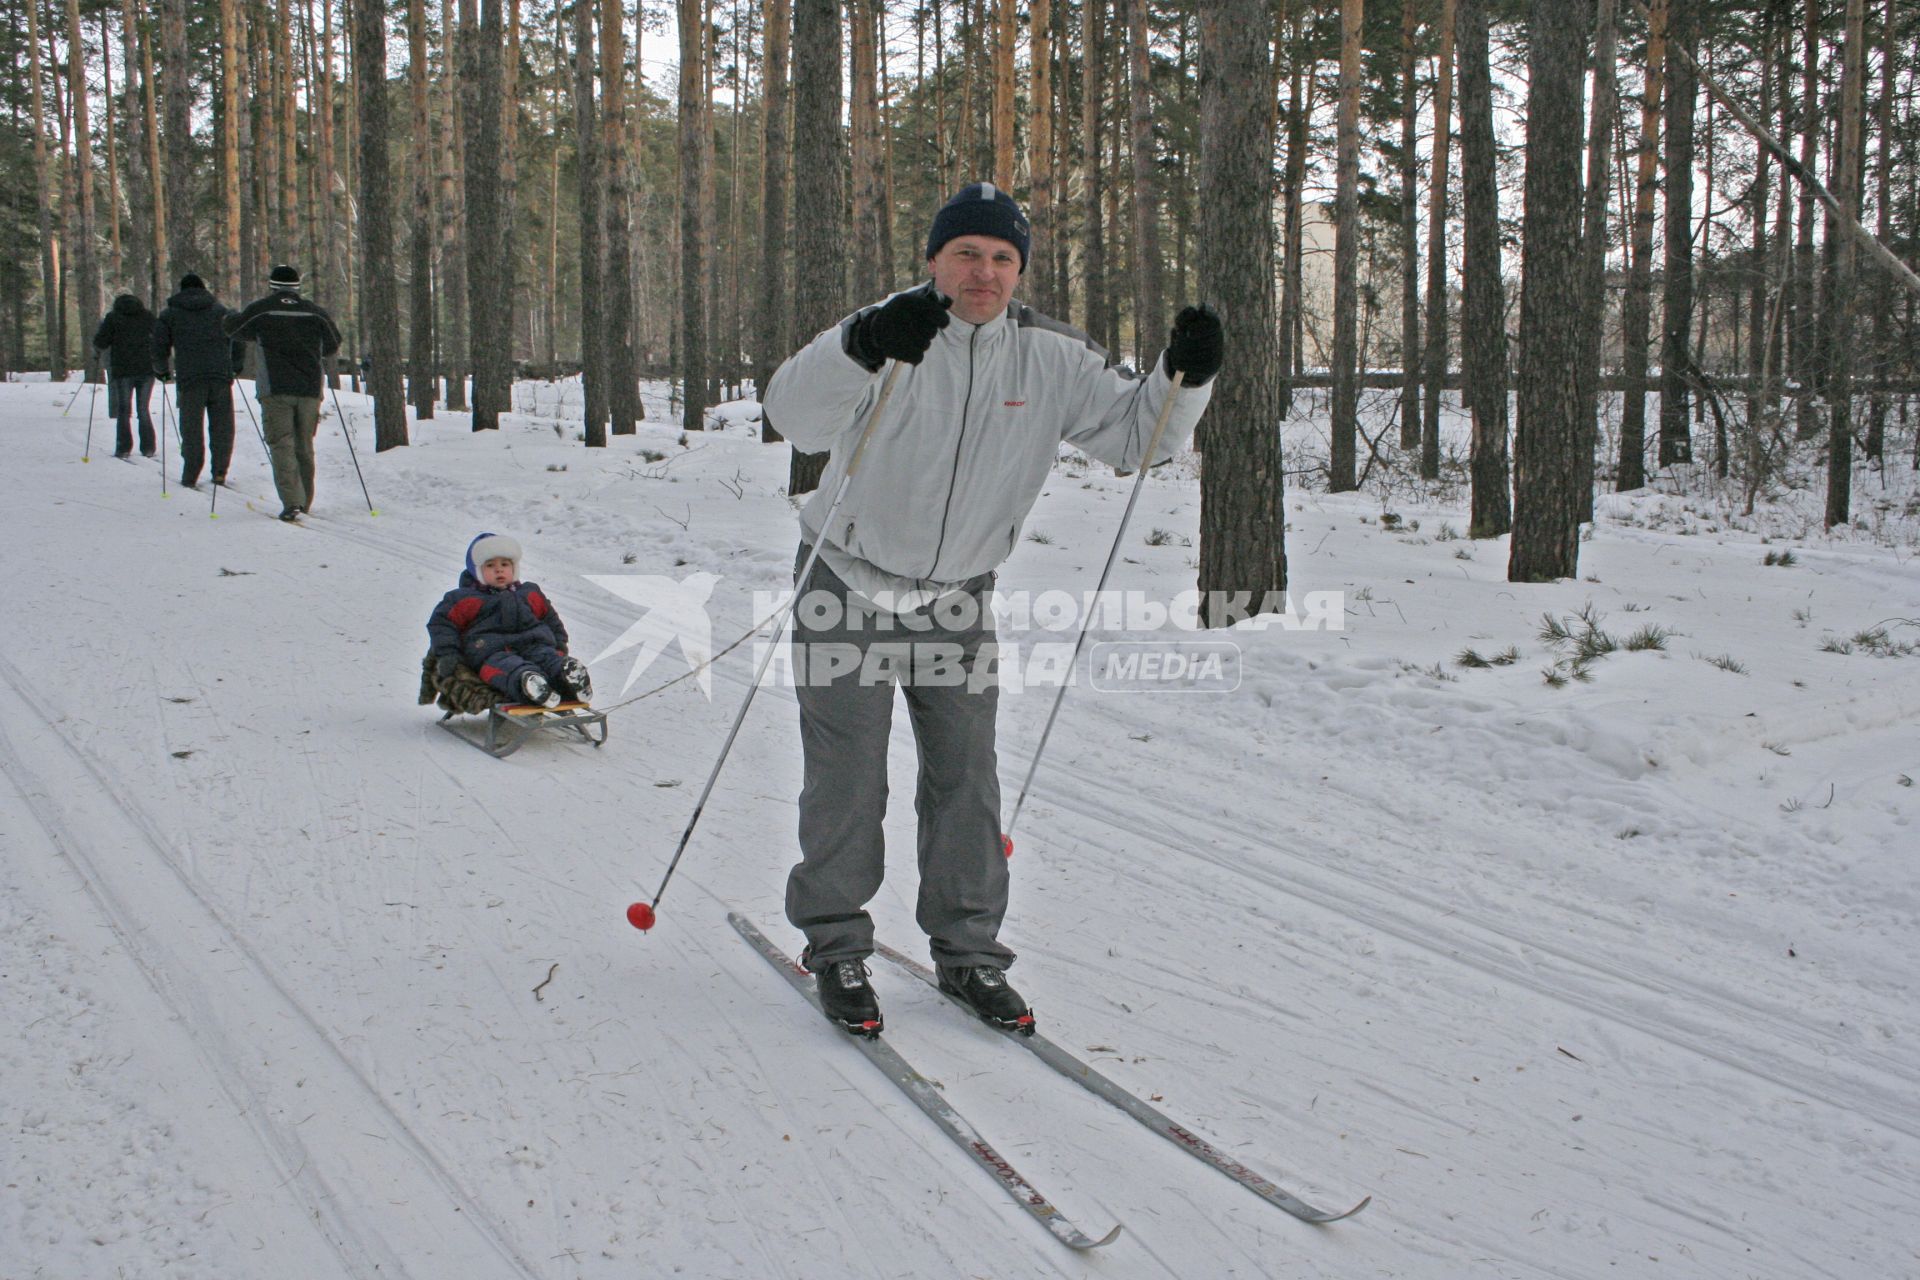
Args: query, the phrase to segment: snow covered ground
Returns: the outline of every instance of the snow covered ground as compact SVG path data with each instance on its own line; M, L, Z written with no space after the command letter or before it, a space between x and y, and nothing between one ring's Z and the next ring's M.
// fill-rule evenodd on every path
M36 1277L1375 1277L1889 1277L1920 1274L1920 1009L1912 960L1920 943L1920 581L1910 472L1876 494L1880 536L1819 537L1817 497L1789 494L1742 530L1710 501L1674 493L1605 499L1576 582L1509 585L1504 543L1469 542L1460 501L1290 493L1292 589L1340 593L1342 628L1242 628L1232 692L1071 692L1019 827L1008 941L1046 1032L1285 1187L1327 1205L1375 1196L1360 1217L1318 1229L1283 1216L877 963L889 1037L1072 1220L1118 1241L1087 1257L1060 1248L801 1001L724 923L732 907L797 951L781 912L799 771L791 692L764 687L650 935L627 927L623 908L652 894L752 673L752 644L718 659L707 698L691 679L616 709L604 749L539 741L498 762L445 734L414 700L426 618L477 530L512 532L588 656L615 642L641 611L587 575L656 575L707 590L716 649L742 635L793 568L785 450L759 444L747 408L684 445L658 399L639 435L591 453L575 442L562 387L522 385L505 430L474 436L462 414L414 426L414 447L374 456L366 400L343 393L378 516L369 515L336 422L322 426L317 514L304 530L279 525L264 457L245 415L219 517L147 462L117 463L98 421L84 463L85 397L42 383L0 385L0 432L12 471L0 522L12 582L0 677L0 1277ZM1131 482L1064 459L1000 581L1005 591L1090 589ZM1161 601L1192 585L1199 495L1189 467L1151 478L1112 586ZM892 874L875 907L885 937L914 952L910 733L896 734ZM1051 697L1033 689L1002 700L1002 769L1011 805ZM1568 650L1539 637L1543 618L1664 646L1603 655L1559 688ZM596 665L601 705L617 705L632 651ZM671 647L633 682L631 699L687 670ZM1025 656L1059 635L1006 634Z

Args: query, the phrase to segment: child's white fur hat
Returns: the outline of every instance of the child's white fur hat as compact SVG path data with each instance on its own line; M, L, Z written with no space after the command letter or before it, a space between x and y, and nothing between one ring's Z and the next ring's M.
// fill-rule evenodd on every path
M478 580L481 567L489 560L499 558L507 559L513 562L517 576L522 558L521 545L514 539L505 535L488 532L480 535L470 544L467 557L469 570Z

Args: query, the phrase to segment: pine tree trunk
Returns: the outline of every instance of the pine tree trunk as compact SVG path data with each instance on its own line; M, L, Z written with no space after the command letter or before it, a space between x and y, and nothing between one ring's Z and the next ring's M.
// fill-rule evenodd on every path
M1649 365L1649 336L1655 196L1665 81L1665 52L1668 0L1652 0L1652 23L1649 31L1631 233L1628 276L1622 304L1622 368L1625 387L1616 488L1625 493L1645 486L1646 382Z
M1501 278L1500 237L1486 9L1482 0L1458 0L1456 12L1456 52L1459 74L1462 153L1464 292L1462 316L1463 394L1470 404L1473 419L1469 535L1475 538L1500 537L1512 527L1509 490L1507 353L1504 291Z
M1364 0L1341 0L1342 32L1336 168L1336 237L1334 261L1330 492L1350 491L1357 486L1357 273L1359 242L1358 211L1358 129Z
M464 142L458 98L460 40L454 16L454 0L441 0L441 137L437 208L440 224L439 274L439 360L445 379L445 404L450 411L459 412L468 410L467 375L469 371L466 248L462 232L465 219L462 164Z
M102 91L102 124L107 155L106 176L108 184L107 221L110 238L110 290L124 289L127 284L121 226L119 176L121 172L114 121L111 45L107 8L102 7L97 12L103 78ZM0 365L4 365L4 357L0 355Z
M241 262L238 280L239 300L252 299L260 294L267 257L264 227L261 216L263 196L259 154L260 103L254 90L255 40L253 36L253 7L244 0L236 0L234 61L239 95L244 108L238 115L240 161L239 165ZM157 138L150 128L148 139L157 158ZM150 109L148 118L151 125L153 117Z
M274 212L277 186L279 133L273 113L275 97L271 76L272 58L271 12L264 0L248 0L249 57L248 61L250 125L254 140L252 200L255 234L262 267L277 263L281 248L277 242L277 220Z
M1438 480L1440 469L1439 412L1448 366L1448 326L1446 250L1448 176L1450 156L1455 0L1443 0L1439 33L1440 42L1434 104L1433 163L1429 204L1427 307L1424 402L1422 420L1420 474L1425 479Z
M192 195L190 114L192 91L186 41L185 0L159 0L161 37L165 73L162 86L165 117L165 189L169 211L169 259L185 270L194 258L194 210L196 202ZM169 274L163 269L163 282Z
M351 257L341 262L336 278L337 249L334 186L336 155L333 92L333 55L332 0L321 0L320 58L318 67L317 116L317 150L309 165L310 180L317 193L306 214L316 244L315 267L319 279L328 287L337 279L343 289L348 288L353 274ZM310 104L316 96L310 76L307 96ZM309 36L312 31L309 9Z
M1816 437L1821 426L1814 392L1818 391L1822 374L1817 357L1819 323L1815 291L1817 271L1813 231L1816 214L1816 200L1809 185L1800 182L1789 338L1788 368L1797 389L1797 436L1804 441ZM1802 87L1796 123L1801 139L1799 162L1804 172L1813 174L1819 138L1828 118L1820 103L1820 52L1819 21L1824 4L1807 0L1803 30Z
M370 388L374 399L376 452L408 444L407 416L400 361L401 343L393 239L393 199L389 147L389 100L386 67L385 7L367 0L357 0L353 16L353 59L358 88L358 214L362 283L361 350L371 356Z
M1545 582L1577 576L1581 490L1585 478L1577 458L1585 436L1582 421L1583 368L1588 344L1583 292L1581 172L1586 26L1581 7L1558 0L1533 0L1530 10L1526 150L1522 237L1523 253L1514 474L1515 503L1508 573L1511 582Z
M707 161L704 64L706 56L706 0L679 0L680 62L678 88L678 134L680 177L680 317L683 427L688 430L704 430L708 390L708 314L705 291L708 273L708 237L704 191Z
M1058 314L1053 285L1056 228L1053 207L1055 161L1052 62L1052 0L1030 0L1031 100L1034 105L1029 136L1030 218L1032 229L1032 247L1025 288L1029 301L1044 313Z
M1017 35L1017 3L1013 0L994 0L994 33L992 123L993 149L993 182L1000 188L1010 192L1014 189L1015 137L1014 109L1015 89L1015 54Z
M1402 374L1400 404L1400 442L1403 449L1414 450L1420 447L1420 316L1417 178L1418 174L1417 139L1416 46L1418 27L1418 0L1402 0L1402 45L1401 194L1402 302L1400 358Z
M55 188L48 155L42 60L38 24L38 2L28 4L28 41L30 48L30 69L36 200L41 256L41 288L46 358L51 381L64 381L67 374L66 349L60 340L61 324L58 237L54 221Z
M79 324L80 332L72 336L78 340L84 377L91 381L99 378L100 362L88 339L95 321L92 316L72 316L74 283L72 265L76 235L74 226L77 197L75 186L76 167L72 153L72 120L66 104L65 83L60 74L60 53L57 37L57 27L51 6L46 55L52 82L52 110L60 131L57 156L60 187L60 241L64 254L58 263L60 344L63 351L69 347L69 322Z
M279 134L279 168L276 178L279 201L278 239L281 259L291 261L299 256L301 212L297 195L297 109L291 38L290 0L277 0L278 7L275 28L275 84L274 101ZM318 278L315 264L309 260L306 271L323 289L328 282ZM374 74L371 79L384 82L384 76ZM364 68L356 61L356 75Z
M789 222L788 191L792 168L789 83L789 57L791 26L791 0L764 0L762 195L760 239L761 263L758 298L755 306L756 356L754 375L756 395L763 400L773 372L792 350L792 322L789 286ZM776 424L763 415L761 437L764 444L783 441Z
M1881 84L1876 123L1878 146L1876 169L1877 237L1884 245L1892 242L1893 105L1898 77L1901 47L1896 38L1896 6L1899 0L1886 0L1882 29ZM1872 335L1867 348L1877 361L1882 379L1892 376L1897 355L1891 339L1891 320L1897 304L1891 278L1884 272L1879 275L1874 294ZM1871 397L1866 447L1867 456L1877 464L1884 464L1888 398L1886 390L1877 387Z
M1166 315L1163 291L1159 204L1149 46L1148 0L1128 0L1131 130L1133 169L1133 237L1135 352L1140 368L1157 352L1166 335Z
M883 278L879 221L884 211L881 178L881 147L876 83L876 44L874 0L848 0L849 26L852 211L853 234L847 250L851 263L851 290L856 298L871 299L890 289L890 280Z
M241 286L242 265L240 136L243 117L240 96L240 80L238 60L238 22L235 0L219 0L219 19L221 35L219 92L222 108L220 113L221 187L221 289L230 293Z
M1768 277L1771 249L1766 228L1772 194L1772 157L1764 143L1756 139L1752 196L1753 241L1745 370L1750 379L1745 429L1748 444L1749 482L1759 458L1758 449L1769 404L1766 375L1773 331L1770 319ZM1778 38L1777 3L1760 19L1758 57L1760 77L1759 112L1761 120L1772 121L1774 111Z
M412 135L412 210L409 245L411 281L409 308L409 396L418 420L432 420L437 397L434 352L434 310L433 243L435 224L427 54L425 0L407 0L410 124Z
M1692 202L1696 77L1688 60L1678 56L1668 61L1664 110L1665 142L1665 205L1659 433L1659 465L1663 467L1692 462L1689 401L1694 360L1690 338L1694 300L1692 253ZM1694 0L1669 0L1669 39L1682 47L1693 47L1698 28Z
M1824 525L1828 529L1849 522L1853 452L1852 388L1853 352L1857 303L1855 292L1857 248L1853 236L1840 235L1835 250L1832 303L1828 310L1832 329L1828 390L1829 414L1827 496ZM1857 221L1860 215L1865 54L1865 0L1847 0L1837 175L1833 193L1844 217Z
M742 278L745 268L745 225L740 174L743 161L743 99L746 82L744 43L748 35L741 10L741 0L732 0L730 83L737 100L729 108L728 214L725 319L723 326L723 401L741 398L746 371L741 359L747 347L742 327ZM884 84L884 63L880 74ZM879 220L883 229L888 220Z
M1108 294L1104 283L1107 270L1103 216L1104 180L1101 145L1103 82L1100 69L1105 56L1104 24L1107 0L1082 0L1082 77L1081 132L1084 200L1083 211L1084 236L1082 268L1086 296L1083 330L1098 340L1110 324Z
M629 184L624 31L624 12L619 0L603 0L600 17L601 143L606 188L605 205L605 354L608 382L607 401L612 435L634 435L640 415L633 288L631 192ZM684 31L688 21L683 2L681 20Z
M1607 245L1607 222L1613 137L1618 116L1618 98L1615 71L1617 51L1617 0L1599 0L1595 23L1591 120L1588 128L1585 200L1582 228L1582 260L1580 305L1582 310L1582 354L1577 368L1580 378L1580 441L1576 450L1579 521L1592 521L1595 454L1599 433L1599 383L1603 368L1604 274Z
M85 62L85 45L78 0L66 0L68 47L69 104L74 127L77 201L73 252L77 290L76 307L83 330L90 338L91 326L103 311L99 269L95 251L95 183ZM99 357L89 340L83 347L91 377L98 375Z
M608 418L605 332L603 306L604 284L602 162L594 87L595 64L593 6L583 0L575 5L574 29L575 59L574 98L578 174L581 355L586 447L606 447L608 440Z
M143 113L141 108L138 39L134 0L121 0L122 118L126 172L125 187L129 223L128 280L136 287L144 286L151 296L161 296L161 283L153 269L151 220L153 216L153 174L148 165ZM235 277L228 275L221 286L229 291L234 287Z
M504 35L500 0L479 0L479 22L475 24L473 0L461 0L461 106L468 141L476 157L493 157L494 166L470 165L466 169L467 251L467 282L470 357L473 372L472 430L498 430L500 415L509 403L511 383L510 315L503 314L499 286L502 276L510 285L513 269L507 230L503 225L503 194L497 168L502 151L503 71L502 66Z
M166 208L168 190L160 136L158 92L152 57L152 42L143 23L139 38L144 121L143 136L146 149L151 215L148 225L151 269L156 297L163 291L169 278L169 218Z
M499 187L496 214L502 268L491 276L494 289L492 315L496 331L494 344L501 358L494 387L500 414L513 411L512 394L517 369L516 350L516 304L521 295L518 285L519 269L523 256L516 228L517 213L520 97L518 72L521 56L520 0L505 0L504 54L500 74L499 149L497 167Z
M964 153L968 161L967 182L994 173L994 129L992 116L994 57L990 42L992 23L989 6L999 0L967 0L968 21L965 28L966 61L969 71L967 136L970 148ZM971 86L976 81L982 90L975 94Z
M1198 442L1203 456L1199 586L1203 625L1223 626L1278 599L1286 584L1284 489L1280 436L1282 368L1277 358L1274 301L1272 122L1268 91L1270 72L1265 0L1217 0L1200 11L1200 61L1199 288L1222 313L1228 346Z
M1303 273L1302 193L1306 174L1308 121L1311 112L1312 60L1309 53L1306 67L1302 66L1301 18L1296 10L1292 20L1292 39L1276 42L1276 48L1287 48L1289 60L1286 157L1282 180L1283 234L1278 353L1284 375L1289 379L1283 390L1283 405L1288 413L1292 407L1292 381L1304 369L1301 348Z
M793 44L795 169L795 207L794 260L808 269L796 271L795 304L796 341L806 341L838 322L845 309L844 280L834 265L844 261L845 224L840 176L848 148L841 125L840 0L795 0ZM794 452L790 466L788 493L796 496L816 489L829 455Z
M887 7L882 3L876 8L879 95L876 118L881 140L881 187L877 228L884 282L917 274L919 264L910 257L904 272L896 259L896 238L895 221L897 210L894 159L894 136L898 120L895 100L891 94L890 47L886 29Z

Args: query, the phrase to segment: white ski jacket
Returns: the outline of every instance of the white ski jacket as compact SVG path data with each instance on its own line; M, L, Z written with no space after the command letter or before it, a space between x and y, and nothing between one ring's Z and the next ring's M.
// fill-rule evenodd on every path
M847 331L863 309L822 333L782 365L771 380L763 402L768 422L800 450L833 454L818 490L799 516L806 541L825 539L820 556L843 581L870 599L897 609L913 607L998 567L1010 555L1064 441L1117 468L1138 468L1171 383L1160 359L1146 377L1106 365L1105 353L1084 334L1015 300L1001 316L977 327L956 317L936 336L921 365L904 367L831 529L820 528L881 388L884 372L870 372L846 352ZM1173 457L1189 438L1210 398L1211 385L1183 390L1168 420L1155 463Z

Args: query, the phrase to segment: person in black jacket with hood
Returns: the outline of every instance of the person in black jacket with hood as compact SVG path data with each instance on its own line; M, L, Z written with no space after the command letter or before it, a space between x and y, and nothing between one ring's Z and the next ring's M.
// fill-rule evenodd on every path
M234 423L230 385L241 368L241 344L225 336L221 322L231 311L215 299L200 276L191 272L180 280L180 291L171 297L154 322L152 342L152 360L154 375L166 381L172 360L181 441L181 484L195 488L211 441L213 484L225 484L232 450Z
M148 458L156 453L156 439L150 412L150 397L152 386L152 332L155 315L131 293L117 297L92 339L94 347L107 353L109 411L116 421L115 457L126 459L133 449L131 422L134 407L138 408L140 452Z
M280 519L292 522L311 508L314 491L314 442L324 378L324 360L338 352L342 337L327 311L300 296L301 278L296 268L284 264L273 268L268 278L271 293L221 321L225 334L238 340L258 342L262 359L256 385L278 493L283 504Z

